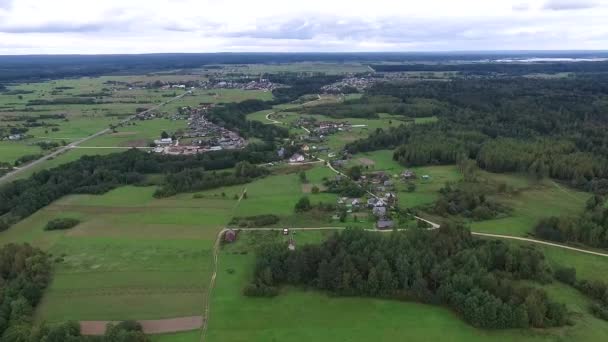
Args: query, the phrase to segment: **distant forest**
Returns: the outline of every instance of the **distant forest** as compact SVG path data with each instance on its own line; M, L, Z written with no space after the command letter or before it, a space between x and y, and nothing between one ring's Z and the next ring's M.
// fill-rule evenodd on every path
M567 57L574 58L607 57L607 53L591 52L548 51L550 52L518 52L407 53L229 53L173 54L111 55L48 55L0 56L0 83L23 81L34 81L55 78L144 73L167 70L199 68L205 66L212 67L218 64L254 64L312 62L359 62L372 65L378 71L446 71L461 70L466 71L474 67L481 71L503 72L496 64L476 63L448 64L454 61L468 61L495 60L503 58L541 57ZM536 63L526 72L589 71L598 71L601 65L597 63L587 67L587 63ZM407 66L393 66L378 64L382 62L407 63ZM521 64L500 64L513 71ZM580 70L585 68L590 70Z

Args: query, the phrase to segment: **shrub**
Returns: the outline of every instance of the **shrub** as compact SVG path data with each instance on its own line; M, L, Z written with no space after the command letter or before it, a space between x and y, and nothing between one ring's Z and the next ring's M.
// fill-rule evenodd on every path
M560 267L561 268L557 268L554 272L554 276L557 280L570 285L575 285L576 283L576 269L574 268Z
M77 219L71 218L58 218L52 220L48 222L45 228L45 230L55 230L68 229L72 228L80 223L81 222Z
M296 212L301 212L310 211L312 208L310 201L308 197L304 196L296 203L295 208L294 208Z

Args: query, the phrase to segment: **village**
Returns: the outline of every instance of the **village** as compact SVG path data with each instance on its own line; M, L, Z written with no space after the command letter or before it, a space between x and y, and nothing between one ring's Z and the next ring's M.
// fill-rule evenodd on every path
M205 118L205 114L214 106L211 104L204 104L196 108L184 107L179 109L178 113L170 118L172 120L187 120L187 130L178 137L161 136L161 138L154 141L154 152L172 155L190 155L212 151L241 149L246 146L246 140L237 133L215 124Z

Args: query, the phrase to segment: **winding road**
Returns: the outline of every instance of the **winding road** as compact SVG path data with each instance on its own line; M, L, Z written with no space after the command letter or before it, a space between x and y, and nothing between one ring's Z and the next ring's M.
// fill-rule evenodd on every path
M8 181L27 170L48 160L56 157L72 149L85 142L107 133L110 132L110 128L106 128L100 131L62 147L49 154L45 155L38 159L11 171L0 177L0 185ZM130 121L137 117L137 115L147 113L158 109L165 105L180 99L186 95L192 93L192 90L188 90L187 92L170 99L158 105L148 109L142 112L128 117L120 121L117 125L121 125Z

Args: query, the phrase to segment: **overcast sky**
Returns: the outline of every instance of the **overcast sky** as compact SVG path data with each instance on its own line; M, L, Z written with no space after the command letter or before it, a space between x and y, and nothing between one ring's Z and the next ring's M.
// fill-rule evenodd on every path
M255 51L280 52L324 51L328 52L365 51L542 50L608 50L608 0L328 0L35 0L0 0L0 54L77 53L114 53Z

